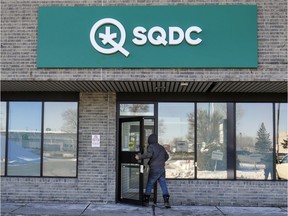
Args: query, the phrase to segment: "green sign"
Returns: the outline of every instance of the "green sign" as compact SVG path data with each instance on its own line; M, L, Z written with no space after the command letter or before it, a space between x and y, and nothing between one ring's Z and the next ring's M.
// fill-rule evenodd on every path
M258 60L257 49L257 7L253 5L206 5L204 6L129 6L107 7L40 7L38 14L38 34L37 67L42 68L256 68Z

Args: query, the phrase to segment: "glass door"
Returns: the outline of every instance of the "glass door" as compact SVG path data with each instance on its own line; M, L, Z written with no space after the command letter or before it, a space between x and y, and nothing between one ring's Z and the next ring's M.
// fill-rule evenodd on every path
M154 119L144 119L141 117L137 117L135 118L130 118L120 119L119 132L120 136L119 141L120 141L119 162L119 189L118 193L120 202L138 204L142 204L143 189L144 189L146 182L148 170L144 163L148 163L143 160L136 160L134 155L140 152L143 153L147 141L147 137L154 132Z

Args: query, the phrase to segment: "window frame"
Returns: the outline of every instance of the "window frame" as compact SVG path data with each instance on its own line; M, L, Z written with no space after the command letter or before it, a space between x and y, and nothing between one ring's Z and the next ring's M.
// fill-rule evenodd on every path
M273 131L274 129L273 138L273 151L275 151L276 138L275 127L275 103L287 103L287 94L265 93L244 93L238 94L236 99L235 93L180 93L171 93L167 94L154 92L153 94L137 93L117 93L117 125L121 117L119 114L119 104L122 103L136 104L143 103L154 103L156 112L155 113L155 132L158 133L158 104L162 102L172 103L183 102L195 102L195 114L197 111L197 104L201 102L210 103L216 102L227 103L227 175L227 179L213 179L197 178L197 168L195 167L194 176L196 177L190 179L184 178L169 178L169 180L210 180L225 181L229 180L242 181L278 181L275 176L276 168L275 158L273 166L274 175L271 180L253 179L236 179L236 174L236 103L271 103L273 108L272 107ZM197 127L195 127L195 144L197 140ZM195 160L197 160L197 154L194 154ZM274 153L272 157L276 157ZM197 114L195 119L197 121Z
M7 146L7 136L8 132L7 134L8 126L8 110L9 106L7 101L1 101L1 103L3 102L7 103L5 105L5 110L6 108L5 113L5 141L4 145L5 147L4 158L5 158L4 165L4 175L0 174L1 178L2 176L6 176L7 168L7 157L8 153Z
M271 132L273 133L271 137L271 139L272 145L271 143L272 148L273 148L271 153L272 155L272 163L273 161L272 168L271 179L266 179L268 180L262 179L257 179L241 178L237 177L237 171L240 171L236 168L238 167L235 165L235 180L239 180L265 181L271 181L276 180L276 162L275 164L276 157L275 152L276 140L275 127L276 129L275 112L275 104L278 102L235 102L235 111L234 109L235 115L235 159L235 163L236 163L237 155L237 139L236 141L237 133L237 129L236 125L237 117L236 115L237 111L237 104L264 104L271 105L271 111L270 115L272 122L272 127ZM260 129L258 128L255 132L256 132Z
M5 170L4 175L1 175L1 177L7 177L12 178L16 177L39 178L78 178L78 167L79 157L78 159L79 151L79 92L73 92L69 93L65 92L10 92L3 92L1 96L1 102L6 102L6 124L5 129L6 127L5 152ZM75 176L47 176L43 175L43 168L44 162L43 164L44 142L44 115L45 115L44 111L45 107L44 106L45 102L76 102L77 112L76 147L76 172ZM16 175L8 175L8 138L9 130L8 132L9 126L9 115L10 109L9 111L10 102L41 102L41 127L40 160L40 176L32 176L26 175L28 176Z

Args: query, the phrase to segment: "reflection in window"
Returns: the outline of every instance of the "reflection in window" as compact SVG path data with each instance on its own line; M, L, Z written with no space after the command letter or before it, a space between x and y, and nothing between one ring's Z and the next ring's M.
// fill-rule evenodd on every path
M122 198L133 199L139 199L139 184L140 186L139 177L139 164L130 164L122 163L121 166L121 196Z
M275 112L276 110L276 163L276 177L281 180L288 180L288 145L287 140L288 140L287 111L287 104L285 103L276 103Z
M197 171L197 178L214 179L226 179L227 177L227 138L227 112L226 103L198 103L197 106Z
M237 103L236 106L236 163L237 172L236 173L237 179L259 179L257 180L272 179L273 177L273 134L272 103Z
M123 122L121 128L122 128L121 135L122 141L121 139L121 144L122 146L121 151L123 151L138 152L140 149L140 121L137 121L133 122Z
M76 176L76 162L77 158L76 154L77 150L77 103L73 102L46 102L44 105L44 139L43 162L43 176Z
M40 170L41 128L41 120L42 102L10 102L9 111L9 122L8 145L8 166L7 170L9 176L40 176Z
M153 116L154 114L154 104L120 104L120 116Z
M0 113L0 130L1 148L1 175L5 175L5 162L6 154L5 156L6 151L6 147L5 149L6 143L6 104L8 103L4 102L1 102L0 105L1 110Z
M166 163L166 178L194 178L194 103L159 103L159 120L158 125L159 143L162 144L170 155L170 159Z

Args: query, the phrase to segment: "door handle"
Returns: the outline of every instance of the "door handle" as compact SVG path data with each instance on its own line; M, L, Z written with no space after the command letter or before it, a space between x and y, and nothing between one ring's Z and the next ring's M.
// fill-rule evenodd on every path
M144 171L144 165L140 165L140 173L142 173L143 175Z

